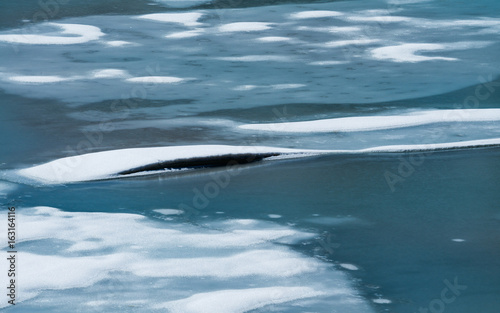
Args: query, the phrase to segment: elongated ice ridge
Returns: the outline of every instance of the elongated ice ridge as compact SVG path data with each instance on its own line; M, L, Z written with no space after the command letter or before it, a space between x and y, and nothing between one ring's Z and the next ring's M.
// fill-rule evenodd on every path
M66 183L114 178L145 172L152 172L167 169L173 170L214 167L219 166L245 164L261 160L265 158L285 154L301 153L305 150L278 148L256 146L197 145L199 146L185 146L125 149L99 152L63 158L36 166L20 170L16 173L24 177L49 184Z
M132 175L142 175L155 174L167 170L193 169L215 167L225 167L230 170L235 166L263 160L278 160L327 154L349 154L409 152L484 147L500 145L500 138L478 140L425 144L380 146L354 150L328 150L294 149L259 146L196 145L186 146L125 149L92 153L59 159L39 165L14 171L5 177L17 181L22 178L46 184L58 184L120 178Z
M484 122L500 121L500 109L466 109L462 110L430 110L401 115L375 116L363 116L336 118L309 121L278 123L246 124L238 126L242 129L276 132L298 133L321 132L352 132L382 130L418 126L436 123Z

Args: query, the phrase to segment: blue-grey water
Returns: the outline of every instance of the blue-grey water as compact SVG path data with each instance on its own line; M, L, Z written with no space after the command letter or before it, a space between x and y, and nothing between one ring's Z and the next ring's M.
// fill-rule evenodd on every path
M7 296L0 296L1 310L16 312L405 312L472 312L497 313L500 309L500 150L497 145L445 150L334 154L295 159L258 162L238 167L236 172L218 168L117 179L55 184L28 180L16 171L69 156L120 149L211 144L329 150L355 150L383 146L449 144L500 138L499 119L468 121L468 109L500 109L500 4L496 1L218 1L51 1L0 2L0 169L1 237L7 232L7 206L16 206L18 224L17 305L9 305ZM406 127L369 130L299 133L242 129L243 124L294 122L347 117L398 115L453 109L464 121L430 123ZM6 289L8 264L2 256L1 287ZM3 251L7 251L7 239L2 241Z

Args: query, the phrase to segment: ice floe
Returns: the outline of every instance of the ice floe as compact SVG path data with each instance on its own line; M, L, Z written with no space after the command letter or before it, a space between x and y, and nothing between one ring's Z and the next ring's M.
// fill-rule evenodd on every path
M30 76L26 75L22 75L20 76L12 76L8 78L10 81L18 83L31 84L37 84L56 83L74 80L81 78L79 77L63 77L55 75L45 75L47 76L40 75L36 75Z
M417 62L437 60L451 61L455 61L458 59L447 57L433 56L429 56L417 55L416 52L435 51L439 51L446 50L446 45L442 44L420 43L410 43L394 46L390 46L372 49L372 55L375 59L384 60L388 60L396 62Z
M273 25L273 23L256 22L237 22L233 23L225 24L223 25L218 27L219 32L240 32L261 31L271 29L271 25Z
M113 47L119 47L135 45L134 43L126 41L118 40L114 40L116 41L108 41L104 43L107 45Z
M94 78L124 78L129 76L129 75L126 71L119 69L101 69L99 70L95 70L95 71L91 73L91 77Z
M126 79L127 82L138 83L145 83L162 84L166 84L179 83L184 81L188 79L184 78L167 76L145 76L143 77L134 77Z
M8 34L0 35L0 42L4 42L17 44L40 45L61 45L80 44L99 39L100 37L104 36L100 28L91 25L73 24L47 23L48 25L61 30L54 35L16 34Z
M273 219L277 219L282 217L281 215L277 214L268 214L268 217Z
M143 15L137 17L138 19L142 19L160 22L173 23L181 24L188 27L193 26L199 26L203 24L197 21L203 16L203 13L197 12L190 12L188 13L158 13Z
M343 15L344 13L336 11L321 10L318 10L314 11L305 11L294 13L290 15L290 18L295 19L303 19L318 18L333 17L337 17Z
M352 264L344 263L340 263L339 266L345 269L347 269L353 271L359 270L360 269L356 266Z
M183 210L175 209L156 209L152 211L165 215L180 215L184 213L184 211Z
M284 42L291 41L292 39L288 37L276 36L270 36L266 37L262 37L256 39L259 41L264 42Z
M372 57L379 60L387 60L395 62L417 62L437 60L450 61L456 61L459 59L448 57L419 55L415 53L430 51L430 52L437 51L448 51L459 50L476 49L484 47L492 43L490 42L478 41L476 42L461 42L441 44L427 43L408 43L392 46L381 47L371 50Z

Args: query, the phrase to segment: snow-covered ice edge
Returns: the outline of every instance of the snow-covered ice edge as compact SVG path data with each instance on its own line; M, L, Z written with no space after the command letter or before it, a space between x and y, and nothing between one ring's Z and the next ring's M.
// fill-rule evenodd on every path
M22 178L45 184L59 184L127 177L134 175L148 175L171 170L175 171L216 166L228 166L232 167L261 160L274 160L331 154L395 153L400 152L426 151L495 146L500 145L500 138L454 142L413 145L396 145L380 146L356 150L327 150L295 149L261 146L200 145L121 149L80 155L58 159L47 163L13 171L3 174L8 179ZM206 159L207 165L202 164Z

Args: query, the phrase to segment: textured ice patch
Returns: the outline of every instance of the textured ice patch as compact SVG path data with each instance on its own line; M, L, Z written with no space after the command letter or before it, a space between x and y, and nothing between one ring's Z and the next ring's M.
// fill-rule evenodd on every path
M271 25L273 25L273 23L256 22L234 22L236 23L231 23L222 25L217 29L221 32L240 32L261 31L271 29Z
M127 214L89 213L83 214L64 212L48 207L38 207L33 210L33 214L24 217L25 228L23 232L22 241L27 241L53 237L63 240L70 238L73 242L65 251L70 252L92 251L97 252L105 249L122 250L127 247L135 247L144 246L155 247L165 245L165 249L169 247L199 248L207 249L236 248L256 246L272 241L280 241L287 237L294 237L299 236L306 237L312 235L273 225L258 227L259 223L254 220L248 220L257 229L247 229L246 224L241 224L237 221L230 221L228 225L221 227L226 232L216 231L192 232L179 228L165 228L143 225L148 220L141 215ZM123 229L127 229L127 236L114 236ZM45 216L51 217L44 219L44 224L40 224L36 217ZM77 222L81 224L76 233L73 228ZM146 245L143 241L144 237L149 238ZM99 219L99 223L94 222Z
M139 19L143 19L155 21L159 22L174 23L181 24L185 26L198 26L203 24L198 22L198 19L202 17L204 13L196 12L191 12L187 13L158 13L143 15L136 17Z
M98 281L108 277L109 271L121 269L124 264L124 260L132 256L119 253L111 255L101 256L77 257L79 258L35 254L23 251L19 253L19 267L23 269L25 277L19 287L19 293L37 294L40 289L65 289L91 286Z
M23 269L23 279L17 290L20 299L29 305L41 308L56 306L63 311L70 312L79 308L83 302L88 306L99 306L101 311L112 311L118 303L135 304L138 311L149 312L153 309L166 308L173 312L241 312L276 305L307 298L301 305L308 311L317 311L326 300L328 307L346 312L347 306L357 312L370 312L369 306L361 300L344 273L333 269L325 263L292 250L285 243L296 244L303 240L310 240L316 236L273 223L254 220L228 220L206 223L202 227L189 224L159 222L137 214L109 213L66 212L50 207L36 207L31 209L18 208L16 215L23 223L23 233L18 243L25 246L19 253L19 267ZM0 283L6 284L7 276L0 278ZM0 224L0 231L5 232L6 225ZM54 299L54 290L58 296Z
M10 183L4 182L0 182L0 198L4 198L10 194L10 193L16 189L16 185Z
M380 304L388 304L392 303L392 301L388 299L379 298L371 300L375 303Z
M290 15L290 18L295 19L303 19L318 18L333 17L337 17L343 15L343 13L335 11L318 10L316 11L305 11L294 13Z
M76 24L47 23L47 24L61 30L54 35L45 35L23 34L14 34L0 35L0 42L4 42L20 44L41 45L60 45L79 44L84 43L98 39L104 35L98 27L88 25Z
M224 290L197 294L187 298L165 303L157 306L156 308L165 308L174 313L211 313L215 312L222 313L242 313L247 312L261 308L271 304L277 304L295 300L320 296L325 294L325 292L319 291L306 287L269 287L267 288L254 288L238 290Z
M135 263L127 268L137 275L152 277L203 277L232 278L257 275L261 275L271 277L288 277L301 274L313 272L320 269L320 265L298 256L296 254L284 251L268 250L254 250L246 252L240 253L226 257L208 257L176 258L157 260L151 260L146 263Z

